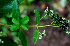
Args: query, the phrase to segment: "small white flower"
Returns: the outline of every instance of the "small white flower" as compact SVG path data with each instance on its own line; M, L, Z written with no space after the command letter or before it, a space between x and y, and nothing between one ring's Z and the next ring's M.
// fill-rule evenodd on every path
M44 34L44 36L46 36L45 31L45 29L42 34Z
M66 18L62 17L63 20L66 20L64 19Z
M46 12L46 11L47 10L43 11Z
M46 10L47 12L48 10L48 6Z
M42 39L42 37L43 36L39 35L39 39Z
M65 32L69 34L70 32L68 31Z
M42 34L45 34L45 30L44 30Z

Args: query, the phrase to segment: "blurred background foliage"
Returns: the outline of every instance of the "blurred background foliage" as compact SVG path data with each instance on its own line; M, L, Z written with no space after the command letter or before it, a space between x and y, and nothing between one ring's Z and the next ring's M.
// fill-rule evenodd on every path
M37 8L42 18L45 14L43 11L46 9L47 6L50 10L51 8L54 12L58 12L59 15L66 18L66 19L70 19L70 0L18 0L19 4L20 14L21 14L21 18L25 16L29 16L30 19L29 22L30 20L29 24L35 24L35 20L34 16L35 18L34 13L34 9ZM19 44L21 44L19 39L17 35L18 30L17 32L12 32L9 27L8 25L14 24L12 22L12 4L13 0L0 0L0 32L3 32L1 33L0 34L0 39L6 43L2 44L0 40L0 46L19 46L17 44L21 45ZM40 24L41 25L49 24L52 20L50 20L49 16L47 16L43 18ZM51 32L52 28L51 29L51 30L49 28L47 29L50 30L47 34L47 38L45 39L50 39L50 38L52 35L51 36L52 32L51 34L52 30ZM29 37L29 35L33 36L31 35L33 34L31 34L28 34L24 31L27 37L27 40ZM57 34L56 31L54 35L57 37L59 36ZM66 45L67 43L63 44L60 44L60 46L62 45ZM27 45L30 46L32 45L33 46L32 42L31 44ZM44 44L46 45L42 44L45 46L48 45L49 46L48 44ZM29 31L31 31L35 29L33 29ZM30 41L28 40L28 44ZM42 23L45 22L47 23ZM35 45L36 46L39 44ZM70 46L69 43L68 45ZM60 30L59 32L61 32ZM31 32L27 32L29 33ZM51 46L53 45L49 45ZM4 24L6 25L3 25Z

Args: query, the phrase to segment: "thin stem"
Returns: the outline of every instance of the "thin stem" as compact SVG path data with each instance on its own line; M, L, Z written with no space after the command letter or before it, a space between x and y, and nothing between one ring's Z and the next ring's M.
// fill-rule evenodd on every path
M52 25L54 21L50 24L51 25Z
M41 35L42 35L40 31L39 33Z
M47 25L42 26L38 26L38 24L36 25L31 25L27 27L37 27L38 30L38 27L43 27L50 26L55 27L59 27L59 26ZM13 25L4 24L0 23L0 25L6 25L11 26Z
M41 21L47 14L40 19ZM38 30L39 25L38 27L38 24L36 26ZM42 27L46 27L44 26L39 26Z
M42 20L47 14L44 16L39 20Z
M44 25L47 26L53 26L51 25Z
M38 26L38 24L36 25L28 25L28 27L37 27L38 30L38 27L43 27L50 26L55 27L59 27L59 26L47 25L42 26ZM6 25L11 26L13 25L3 24L0 23L0 25Z
M55 27L60 27L58 26L52 26Z
M31 25L29 26L28 24L28 27L36 27L36 25Z
M41 26L34 25L30 26L27 27L43 27L50 26L55 27L59 27L59 26L47 25Z

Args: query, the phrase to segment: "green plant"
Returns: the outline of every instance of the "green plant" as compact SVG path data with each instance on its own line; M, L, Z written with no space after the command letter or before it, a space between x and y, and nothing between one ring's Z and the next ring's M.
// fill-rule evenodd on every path
M70 33L68 29L70 20L67 21L65 18L61 17L56 13L53 13L53 10L48 10L48 6L47 9L45 11L46 15L44 17L40 18L40 15L37 9L34 10L36 22L36 25L31 25L33 26L29 25L28 26L29 17L28 16L24 16L23 18L20 17L20 13L18 1L16 0L14 0L12 6L12 24L10 25L6 23L8 22L5 22L6 20L5 18L0 19L2 20L0 24L1 25L5 25L9 26L11 31L14 32L12 31L17 32L19 38L21 42L21 45L23 46L27 46L27 40L25 35L23 31L24 30L28 30L28 27L36 27L37 28L33 33L33 43L35 44L37 41L39 35L39 39L42 39L42 36L46 36L45 31L44 29L43 33L40 33L38 29L40 27L44 27L48 26L57 27L61 28L62 26L62 29L66 31L66 33L70 34L68 33ZM53 21L50 25L38 26L38 25L42 19L46 16L48 15L50 17L52 17L50 18L54 20ZM4 38L3 40L2 34L0 38L2 39L1 42L3 43L6 41L3 42ZM14 46L16 45L17 46L16 42L15 44L14 42L15 45ZM4 44L0 45L2 46ZM0 33L2 33L1 31ZM14 34L16 34L15 32ZM54 23L54 24L53 25L53 23ZM9 46L9 45L8 44L8 46ZM13 45L12 44L12 46L13 46ZM4 22L3 22L3 21L4 21Z

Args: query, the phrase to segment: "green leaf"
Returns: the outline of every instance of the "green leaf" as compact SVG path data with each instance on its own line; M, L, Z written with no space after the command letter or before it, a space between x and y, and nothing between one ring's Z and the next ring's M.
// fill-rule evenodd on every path
M22 25L21 24L21 28L25 30L28 30L26 26Z
M8 25L3 25L2 27L2 31L3 31L2 35L5 35L9 33L7 26Z
M10 18L12 17L12 13L8 14L7 15L7 16L5 17Z
M40 15L37 9L35 9L34 12L35 12L36 24L39 24L40 22Z
M39 34L38 30L35 30L33 33L33 43L35 44L38 38Z
M21 42L21 45L23 46L27 46L27 40L25 35L23 31L20 30L18 33L18 36Z
M19 25L21 24L17 21L17 20L13 18L12 21L14 24Z
M29 17L27 16L23 17L21 20L21 24L24 25L28 23L29 19Z
M0 0L0 16L1 14L0 18L4 17L5 16L7 15L5 14L10 14L12 11L12 5L14 0ZM19 5L20 5L22 1L25 1L23 0L17 0ZM5 2L6 2L6 3L5 4ZM16 6L16 5L15 4L15 6Z
M13 24L10 28L10 30L15 31L18 29L19 29L19 25L17 25Z
M1 23L3 24L7 24L7 22L6 18L1 18Z
M14 0L12 6L12 17L18 21L19 21L20 17L20 13L19 6L17 0Z
M1 14L0 18L6 16L6 14L10 13L12 10L11 11L12 5L12 1L14 0L3 0L1 1L0 2L0 16ZM7 3L4 3L5 2Z

